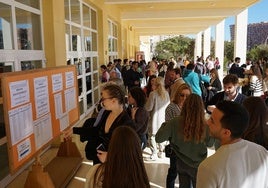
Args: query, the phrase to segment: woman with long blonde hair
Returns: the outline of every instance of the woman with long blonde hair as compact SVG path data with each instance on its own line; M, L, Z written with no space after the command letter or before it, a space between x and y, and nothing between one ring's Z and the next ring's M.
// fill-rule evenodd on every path
M163 154L164 146L163 144L159 144L158 147L155 141L155 135L158 130L163 122L165 121L165 110L168 105L170 101L169 95L164 86L164 79L161 77L157 77L154 83L154 86L155 90L153 90L150 94L146 103L145 108L149 113L150 118L149 119L148 125L149 143L150 148L152 152L152 154L150 158L152 160L156 160L158 156L159 157L161 158ZM157 153L158 149L160 151Z
M169 139L173 149L177 157L177 171L178 171L180 187L187 188L191 187L195 188L196 182L197 169L199 165L207 156L207 146L211 146L214 144L214 140L209 137L208 131L205 120L204 107L203 101L199 95L195 94L190 94L186 99L184 103L182 108L181 115L174 118L167 122L163 123L161 127L156 134L155 138L156 142L160 143Z

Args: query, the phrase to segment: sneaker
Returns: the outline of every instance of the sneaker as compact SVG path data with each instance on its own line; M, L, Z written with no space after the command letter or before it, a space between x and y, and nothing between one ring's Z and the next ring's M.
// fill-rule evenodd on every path
M150 160L154 161L157 160L158 156L157 158L157 154L153 154L150 156Z
M158 152L158 155L157 153L158 158L164 158L164 153L162 152Z

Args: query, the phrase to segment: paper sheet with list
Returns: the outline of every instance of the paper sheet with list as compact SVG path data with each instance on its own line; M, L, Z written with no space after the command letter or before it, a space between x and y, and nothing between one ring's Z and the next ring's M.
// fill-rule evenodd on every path
M10 94L11 102L11 108L13 108L15 107L29 102L29 85L28 80L20 80L22 81L18 81L9 83Z
M9 117L9 121L11 136L11 141L12 145L14 145L20 141L33 133L33 126L32 109L32 105L30 104L28 104L12 110L11 109L8 113Z
M64 113L60 119L60 131L62 131L68 127L69 125L69 117L68 113Z
M62 94L60 93L58 93L54 95L54 101L55 111L55 115L56 119L62 118L61 117L63 113L62 104Z
M76 100L77 100L76 96L76 92L75 88L71 88L69 89L64 91L65 95L65 102L66 112L68 112L75 108L76 108Z
M68 72L66 72L65 75L66 84L66 88L69 88L74 86L74 72L72 71Z
M48 85L48 78L46 75L45 77L41 77L37 78L34 79L34 90L35 102L36 114L37 118L38 118L48 113L49 111L49 102Z
M57 92L62 91L63 87L62 74L56 74L52 75L52 85L53 93Z
M52 126L51 119L51 115L50 113L40 118L35 121L34 122L34 131L36 147L37 149L41 148L44 144L48 143L52 138Z

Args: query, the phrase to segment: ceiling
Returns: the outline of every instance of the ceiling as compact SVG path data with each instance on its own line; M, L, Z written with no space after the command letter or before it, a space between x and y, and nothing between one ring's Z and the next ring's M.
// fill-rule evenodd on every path
M231 16L235 16L246 8L258 2L260 0L161 0L105 0L105 3L119 8L121 12L121 19L140 35L148 35L171 34L196 34L201 31L203 31L209 27L214 25L220 22L224 19Z

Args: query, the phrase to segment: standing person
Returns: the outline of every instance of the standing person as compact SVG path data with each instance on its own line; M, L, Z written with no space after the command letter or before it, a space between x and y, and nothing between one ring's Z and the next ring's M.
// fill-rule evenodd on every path
M155 81L157 77L156 75L152 75L148 77L150 78L149 79L147 83L147 84L143 89L145 93L147 98L148 98L150 94L155 88Z
M218 71L214 68L210 70L210 78L211 76L210 82L208 88L207 86L208 93L206 101L210 101L213 96L218 92L222 90L222 86L221 82L219 78Z
M217 71L218 70L220 69L220 63L218 57L215 58L214 67Z
M181 110L186 99L191 93L191 89L187 84L183 83L177 89L176 93L174 94L174 98L170 104L167 107L165 111L165 120L166 122L180 115L181 114ZM168 172L166 180L166 187L169 188L174 188L175 181L177 176L177 169L176 165L177 161L177 157L174 151L172 149L171 151L170 162L170 166L168 170Z
M171 75L173 82L173 83L170 87L170 98L172 101L175 96L176 90L177 92L178 87L184 83L185 83L182 77L181 76L181 69L179 68L175 68L174 70L173 68L173 73L171 72L172 74Z
M137 86L140 87L141 85L141 80L143 77L142 73L138 72L139 64L137 61L133 61L132 64L131 70L130 68L126 73L126 81L128 89L129 90L133 87Z
M263 91L262 78L262 74L258 65L256 64L255 64L250 67L250 71L251 75L248 77L250 77L249 82L249 91L252 92L248 95L255 96L262 96L264 94Z
M110 146L108 152L107 158L99 158L103 163L92 166L86 176L86 181L85 188L116 188L126 187L131 188L149 188L150 186L149 181L144 164L142 156L142 151L140 147L140 141L137 135L134 130L126 126L121 126L115 129L110 142Z
M203 161L207 156L207 146L211 144L209 137L207 133L207 129L205 119L204 106L201 97L195 94L190 94L186 99L184 103L182 108L181 115L176 117L169 121L162 124L156 135L156 142L162 142L171 138L170 142L177 157L177 169L179 177L179 183L181 188L195 188L196 184L196 179L197 169L201 161Z
M211 76L210 82L208 88L208 90L213 92L213 96L218 92L222 90L222 87L221 82L219 78L218 71L214 68L210 70L210 78Z
M101 83L104 83L109 81L110 77L109 73L107 69L106 65L102 65L100 66L101 70L101 74L102 72L101 77Z
M224 77L223 82L224 87L224 91L216 93L207 104L208 108L208 111L212 112L212 111L215 107L216 104L221 101L226 100L237 102L237 103L242 104L246 97L246 96L238 92L238 77L234 74L229 74Z
M265 76L263 80L263 85L264 97L267 107L268 105L268 68L266 68L265 71Z
M268 123L267 125L268 119L268 109L265 103L262 98L258 97L254 97L252 96L244 100L243 105L247 110L249 114L249 125L246 130L243 134L242 137L243 139L251 141L263 146L264 147L268 150Z
M139 87L134 87L130 89L128 95L128 102L129 106L128 108L128 112L134 122L135 129L141 140L141 145L143 150L147 146L147 142L148 124L149 116L148 112L144 108L146 100L146 96L143 90Z
M198 75L198 74L194 72L195 65L193 63L189 63L187 66L185 72L184 70L183 78L186 83L191 87L193 93L198 94L200 96L202 96L202 92L200 86L200 82L204 82L209 83L209 77L204 75Z
M244 68L239 66L241 59L240 57L236 57L234 62L231 66L229 70L229 74L234 74L238 76L238 78L244 78L245 75L244 74L245 69Z
M103 86L101 93L101 102L104 109L103 113L98 123L94 128L93 126L83 129L75 127L73 129L73 134L82 134L88 138L90 138L86 146L85 150L87 158L93 161L94 165L101 162L98 160L96 148L102 144L102 151L98 151L99 155L106 156L109 147L109 143L114 129L120 126L125 125L129 125L134 129L134 124L131 118L125 109L125 94L119 85L108 83Z
M165 120L165 110L168 105L170 101L169 95L164 86L164 81L162 77L157 77L155 83L155 90L153 90L150 94L145 106L145 108L149 113L150 117L148 125L149 131L149 139L150 149L152 150L152 154L150 157L151 160L156 160L158 156L162 157L164 146L163 144L159 144L159 152L157 157L157 152L158 150L157 145L155 141L155 135L157 131Z
M240 138L248 126L249 118L247 110L240 104L230 101L222 101L217 104L216 107L207 123L212 136L220 140L221 145L214 155L210 156L201 163L198 168L197 181L197 188L228 188L232 187L241 188L247 188L260 187L264 188L268 187L268 153L265 148L252 142Z

